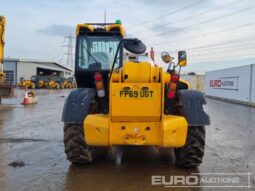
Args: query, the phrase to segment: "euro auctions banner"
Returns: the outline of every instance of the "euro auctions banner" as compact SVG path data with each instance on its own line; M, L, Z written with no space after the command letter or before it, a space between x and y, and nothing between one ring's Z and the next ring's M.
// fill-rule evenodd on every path
M238 82L239 76L236 76L232 77L222 77L218 79L212 80L210 80L210 84L209 86L214 89L218 89L231 90L237 90L238 92Z
M210 96L235 100L249 103L251 100L251 71L252 67L251 65L247 65L247 66L238 67L220 70L208 72L206 73L205 88L205 94Z
M255 64L253 64L252 67L252 77L251 92L251 101L254 106L255 104Z

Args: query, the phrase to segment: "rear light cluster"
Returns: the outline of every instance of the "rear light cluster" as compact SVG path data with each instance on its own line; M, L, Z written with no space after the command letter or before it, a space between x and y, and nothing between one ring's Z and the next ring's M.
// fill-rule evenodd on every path
M171 74L171 81L169 85L169 88L167 93L167 97L170 99L174 99L176 94L177 86L177 85L179 81L179 75L177 74Z
M105 95L105 90L103 82L103 78L102 74L98 73L95 73L94 77L95 83L96 88L98 97L104 97Z

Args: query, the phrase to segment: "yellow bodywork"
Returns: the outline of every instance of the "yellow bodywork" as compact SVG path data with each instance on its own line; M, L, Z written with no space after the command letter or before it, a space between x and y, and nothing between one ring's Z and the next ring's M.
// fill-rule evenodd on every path
M23 80L23 82L19 82L17 85L21 88L29 88L33 89L38 88L46 88L48 86L48 82L42 81L44 80L40 80L37 82L35 82L31 80Z
M115 29L119 30L121 36L123 37L125 36L125 32L124 27L120 24L111 24L109 25L105 28L106 32L109 32L113 30L117 30ZM89 24L78 24L76 28L76 35L78 36L80 33L81 29L84 29L90 32L94 32L94 30L95 30L93 26Z
M183 83L187 85L188 89L190 89L190 85L189 82L181 78L180 77L179 82Z
M52 89L60 89L60 84L54 80L51 80L49 83L49 88Z
M43 88L47 87L47 82L42 81L44 80L39 80L37 83L37 87L39 88Z
M119 30L122 37L126 36L125 35L125 32L124 27L120 24L112 24L106 27L106 31L109 32L112 30L117 29Z
M111 96L110 102L111 108L110 106L111 120L114 121L135 121L133 122L140 121L160 121L161 113L161 83L139 83L135 84L133 83L112 83L111 85L110 98ZM143 88L148 88L148 91L144 91ZM129 90L125 92L125 88L129 88Z
M78 36L80 34L80 30L84 28L85 29L86 29L91 32L95 31L94 30L94 27L90 25L86 24L78 24L76 28L76 35Z
M3 61L4 55L4 38L5 32L4 34L5 30L5 27L6 23L5 18L4 16L0 16L0 63L4 62Z
M23 82L19 82L18 85L20 88L28 88L35 89L35 84L30 80L24 80Z
M187 123L184 117L169 115L170 116L165 116L158 122L150 122L146 121L142 122L111 122L109 115L99 114L95 114L93 115L88 115L84 122L85 138L87 144L91 145L100 146L123 145L152 145L164 147L180 147L184 145L186 140L187 128Z
M66 79L67 80L64 80L63 84L64 88L71 89L71 88L75 88L75 85L71 82Z
M13 89L12 85L8 84L5 84L5 80L6 76L3 70L3 66L4 52L4 47L5 43L4 41L5 33L6 21L4 16L0 16L0 105L1 103L1 98L9 98L13 97L14 92Z
M3 72L3 66L2 66L4 55L4 43L5 27L6 23L5 18L4 16L0 16L0 84L1 86L4 82L5 78L5 74Z
M63 83L65 89L66 88L71 88L70 85L70 84L66 78Z
M185 144L186 140L188 124L185 118L181 116L169 115L164 115L164 97L165 83L169 83L171 78L170 74L163 71L163 69L146 62L138 63L130 62L126 62L121 70L115 70L110 81L109 106L109 114L94 114L88 115L84 121L85 140L88 145L102 146L121 145L151 145L163 147L181 147Z

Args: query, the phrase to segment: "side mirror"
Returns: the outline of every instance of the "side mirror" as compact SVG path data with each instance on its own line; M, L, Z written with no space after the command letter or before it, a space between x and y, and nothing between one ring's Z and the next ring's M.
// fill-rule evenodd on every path
M162 62L169 63L173 60L173 57L170 56L168 52L162 52L161 55L161 59L164 61Z
M130 52L136 54L142 54L146 51L146 47L144 43L137 39L124 39L123 42L123 47Z
M179 51L178 54L178 65L181 67L185 67L187 64L187 60L186 51Z

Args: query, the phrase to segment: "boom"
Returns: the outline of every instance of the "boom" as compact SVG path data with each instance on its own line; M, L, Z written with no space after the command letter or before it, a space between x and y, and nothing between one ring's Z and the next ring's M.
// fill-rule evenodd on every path
M3 72L3 66L4 50L4 36L6 21L5 23L5 18L4 16L0 16L0 84L3 84L4 78L5 76Z
M3 66L4 52L4 46L5 44L4 39L6 24L5 18L4 16L0 16L0 105L2 96L3 98L12 97L13 95L13 89L11 85L5 84L5 74L3 70Z

